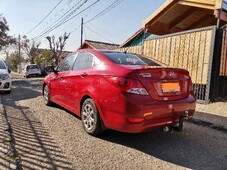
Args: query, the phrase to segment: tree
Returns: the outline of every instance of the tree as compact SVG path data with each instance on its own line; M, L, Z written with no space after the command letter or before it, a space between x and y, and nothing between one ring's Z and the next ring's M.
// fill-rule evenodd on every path
M30 64L34 64L35 60L35 59L40 53L39 47L41 43L40 42L38 43L34 42L36 41L30 40L26 37L28 36L23 36L22 47L25 53L27 54L28 58L28 60L32 63Z
M7 22L5 18L1 15L0 16L0 50L4 47L8 46L9 44L13 44L16 42L15 38L12 38L14 37L8 35L7 32L8 30L9 32L9 25L8 27Z
M62 52L66 43L66 40L69 38L70 34L68 34L65 32L63 36L60 36L58 41L56 43L55 40L55 36L51 36L53 37L48 36L46 37L49 42L49 44L52 54L53 58L55 62L55 65L58 65L59 61L60 61Z
M17 72L18 68L18 66L23 60L23 58L19 56L20 55L16 52L13 53L9 54L11 55L7 55L5 61L7 66L9 66L13 71Z
M39 65L43 64L46 65L54 65L54 61L52 57L52 54L50 50L44 49L43 51L42 49L42 54L40 55L35 58L35 62Z

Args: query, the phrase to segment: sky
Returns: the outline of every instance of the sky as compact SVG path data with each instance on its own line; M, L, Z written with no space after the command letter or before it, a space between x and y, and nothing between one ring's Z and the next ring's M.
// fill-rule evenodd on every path
M2 14L7 20L10 30L8 34L16 37L20 34L22 38L25 34L30 39L34 39L36 43L41 42L41 48L49 48L48 40L44 37L53 35L57 38L65 33L64 32L70 33L70 36L66 43L64 51L75 51L80 45L80 32L81 18L84 18L84 35L83 39L106 42L117 44L121 44L142 27L142 21L147 18L165 2L165 0L118 0L119 4L115 8L111 8L103 15L87 23L86 22L90 20L117 0L47 0L0 0L0 15ZM67 19L61 16L72 13L69 18L72 16L77 15L76 16L64 24ZM61 21L64 23L51 31L47 31L60 22ZM98 2L94 5L91 5L96 2Z

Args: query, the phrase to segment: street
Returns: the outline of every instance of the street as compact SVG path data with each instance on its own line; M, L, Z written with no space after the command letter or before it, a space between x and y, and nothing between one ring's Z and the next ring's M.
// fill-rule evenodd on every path
M99 137L93 137L88 135L83 129L80 119L76 116L62 108L56 105L49 107L44 104L41 91L43 78L34 78L26 79L18 75L13 75L13 88L11 94L1 94L1 100L2 105L0 109L1 113L0 124L0 169L92 169L128 169L133 170L144 169L144 170L155 169L227 169L227 144L226 146L227 137L226 133L209 127L197 125L189 122L185 122L183 132L165 133L159 130L141 134L127 134L109 130Z

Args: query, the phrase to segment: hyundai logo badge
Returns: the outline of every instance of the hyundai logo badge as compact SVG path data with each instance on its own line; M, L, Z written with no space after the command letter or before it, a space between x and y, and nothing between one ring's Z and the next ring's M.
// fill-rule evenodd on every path
M174 76L174 72L169 72L169 77L173 77Z

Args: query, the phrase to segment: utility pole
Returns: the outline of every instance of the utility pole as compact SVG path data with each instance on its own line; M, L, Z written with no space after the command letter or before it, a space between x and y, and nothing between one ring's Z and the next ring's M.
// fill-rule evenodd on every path
M82 50L83 38L83 17L81 20L81 47L80 47Z

